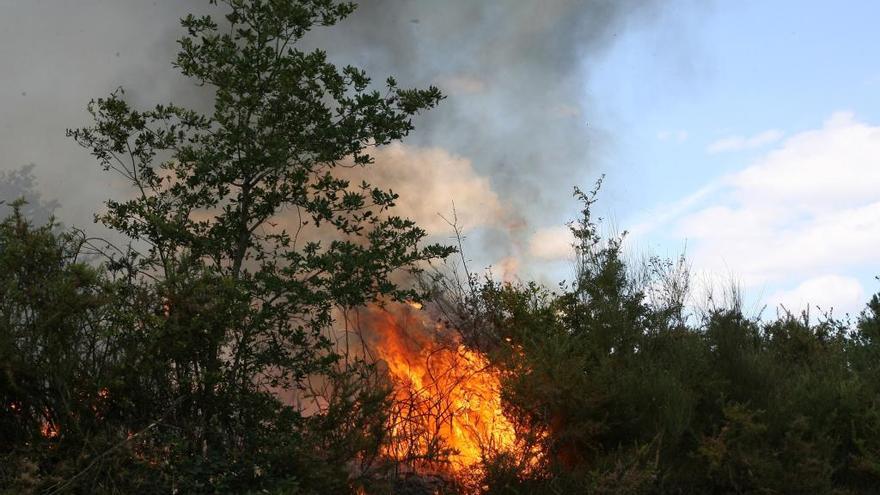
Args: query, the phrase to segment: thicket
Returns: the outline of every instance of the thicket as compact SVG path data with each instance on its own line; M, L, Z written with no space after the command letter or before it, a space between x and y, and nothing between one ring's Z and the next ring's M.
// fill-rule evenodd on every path
M421 263L449 255L451 248L423 244L424 230L391 211L397 195L364 182L355 185L339 177L338 168L370 166L370 148L400 140L412 130L412 117L443 98L437 88L403 89L391 78L376 86L360 68L334 66L323 51L300 51L297 43L312 27L332 25L353 12L354 4L329 0L210 0L220 15L186 16L175 67L213 97L213 109L204 113L171 102L143 110L131 107L122 88L88 105L94 124L67 134L92 154L103 170L119 175L132 189L122 200L108 200L97 220L131 241L121 247L73 232L57 234L52 224L34 229L17 210L0 228L0 364L3 373L0 383L0 487L9 492L78 493L340 493L360 487L383 467L377 455L385 434L382 427L389 389L370 362L339 352L337 314L380 300L400 300L419 296L396 280L419 271Z
M354 5L331 1L226 0L222 18L187 16L176 67L215 94L214 109L204 114L170 103L142 111L130 107L121 91L91 103L94 125L69 132L105 169L119 174L133 186L127 199L108 202L99 220L132 240L121 248L54 224L33 226L19 202L0 226L0 493L403 493L417 485L397 483L383 453L390 386L371 362L341 352L336 342L342 312L381 301L413 299L424 294L398 282L415 278L424 262L448 257L451 248L421 245L426 232L392 212L396 195L365 183L354 185L336 176L338 166L370 166L369 148L404 138L412 129L411 116L440 102L439 90L403 90L390 78L382 92L356 67L335 68L321 51L301 52L295 45L313 26L333 24L353 12ZM477 487L484 493L875 493L880 485L880 297L874 296L854 322L787 314L768 321L746 316L735 302L694 313L688 308L687 262L653 259L635 266L624 261L622 238L604 239L589 214L596 194L576 192L585 207L573 228L578 277L553 291L533 283L502 284L489 279L426 279L435 305L470 346L486 354L501 377L504 409L520 434L516 450L486 453ZM325 385L317 395L313 379Z
M519 448L486 457L484 492L494 494L542 493L649 494L710 493L789 494L817 493L838 494L875 493L880 485L880 298L875 294L854 322L836 319L829 313L818 319L782 310L775 319L745 316L734 290L724 302L706 302L701 310L689 305L688 267L684 258L675 261L656 259L627 265L622 252L623 237L602 238L589 213L596 193L575 192L584 205L580 219L572 224L577 262L576 279L554 291L532 283L503 284L488 280L460 284L451 313L471 342L489 354L503 374L503 401L521 436Z

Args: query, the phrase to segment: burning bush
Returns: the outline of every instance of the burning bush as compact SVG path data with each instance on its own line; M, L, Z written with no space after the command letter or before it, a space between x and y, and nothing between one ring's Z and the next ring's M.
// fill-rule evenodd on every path
M397 305L373 311L361 322L370 330L366 338L370 351L392 377L395 384L388 425L389 440L383 453L410 470L428 472L433 471L457 473L476 467L485 456L512 448L515 443L514 431L502 408L499 373L481 353L464 345L456 332L441 324L431 325L423 314L403 305Z

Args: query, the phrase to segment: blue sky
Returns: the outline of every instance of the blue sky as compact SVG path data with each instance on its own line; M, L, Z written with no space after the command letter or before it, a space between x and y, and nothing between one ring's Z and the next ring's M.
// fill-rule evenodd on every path
M743 236L764 239L747 229L739 234L705 235L690 216L719 207L743 215L764 199L760 190L731 178L757 163L773 170L801 170L790 179L798 182L800 173L815 174L815 168L787 168L785 161L817 156L829 146L847 146L821 132L835 113L842 126L865 131L852 145L866 148L856 159L859 167L880 166L876 130L880 123L880 59L875 52L880 43L880 2L724 1L702 8L669 8L658 25L622 30L616 44L599 59L585 63L591 77L583 92L586 120L596 119L615 140L611 150L603 154L603 169L609 176L599 209L621 229L652 223L648 231L636 232L631 242L639 249L671 256L681 251L686 241L694 270L739 280L751 302L796 304L805 295L823 307L835 306L837 311L858 311L863 299L879 288L873 277L880 272L880 257L864 253L853 256L846 250L852 247L842 240L841 263L837 266L813 260L764 276L746 259L721 259L725 253L706 253L700 249ZM880 196L864 191L849 205L847 185L842 178L839 191L825 201L825 211L839 211L841 218L851 218L855 209L872 205ZM815 221L820 212L784 212L785 228ZM685 209L681 201L703 189L707 195ZM830 159L810 166L834 168L842 164ZM662 212L681 209L667 221L659 221ZM812 238L795 232L789 244ZM803 194L818 194L806 187ZM825 179L837 182L834 173ZM583 180L596 174L591 170Z

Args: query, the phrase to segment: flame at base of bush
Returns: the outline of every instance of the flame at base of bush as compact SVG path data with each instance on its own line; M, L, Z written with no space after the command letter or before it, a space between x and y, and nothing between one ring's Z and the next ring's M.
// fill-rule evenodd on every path
M365 339L374 358L384 365L394 384L393 400L389 418L389 440L383 454L414 472L438 472L456 475L477 469L484 455L512 449L516 446L516 436L513 426L503 413L500 391L500 375L491 366L484 355L465 346L456 333L443 326L428 323L422 313L405 306L396 306L392 311L374 310L368 313L365 328L369 328L369 336Z

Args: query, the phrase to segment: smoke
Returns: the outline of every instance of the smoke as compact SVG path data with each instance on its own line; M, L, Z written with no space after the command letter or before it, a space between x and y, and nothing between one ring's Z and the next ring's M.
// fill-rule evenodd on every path
M435 214L449 214L455 201L462 227L482 227L469 244L479 263L529 256L528 239L535 229L560 221L555 213L571 207L570 187L598 173L596 162L608 140L600 122L593 121L588 91L591 65L613 44L618 34L645 24L658 15L659 0L363 0L354 15L332 28L316 28L304 41L307 46L325 48L335 62L363 67L378 83L393 74L402 86L438 85L449 97L438 108L415 119L416 130L405 146L378 155L395 163L377 178L382 184L402 192L420 191L420 197L409 202L415 216L427 220L437 236L447 234ZM34 172L48 197L58 198L64 207L59 213L66 222L85 227L104 199L125 194L125 184L101 172L89 156L64 136L64 130L89 124L85 103L122 85L133 103L144 106L170 101L206 109L210 96L170 68L181 31L177 20L188 12L210 9L206 1L79 0L36 0L6 5L0 23L0 66L9 77L0 78L0 145L6 152L0 171L36 162ZM425 160L433 152L444 159ZM486 194L482 201L474 193Z
M7 183L15 171L28 164L35 164L28 172L39 186L40 196L57 200L60 205L55 212L66 225L81 227L106 236L102 229L93 225L92 216L107 198L127 195L129 186L111 174L103 173L90 155L65 136L66 129L86 126L92 122L85 108L90 99L106 96L119 86L124 87L133 103L144 106L170 101L203 102L198 88L178 75L170 64L176 50L174 41L181 34L177 19L193 9L203 9L206 2L199 0L164 1L118 0L35 0L19 2L4 2L0 25L0 142L4 157L0 163L0 173L7 172ZM0 194L6 194L6 189L0 187ZM15 198L0 197L7 201Z
M16 170L5 172L0 171L0 218L4 218L13 213L13 209L16 204L21 214L36 225L42 225L50 221L59 205L56 201L44 201L40 192L33 173L34 165L31 164ZM16 203L19 201L24 201L24 203Z
M618 34L656 17L659 2L648 0L556 0L552 1L468 0L364 0L352 17L336 27L313 32L306 42L326 49L335 60L363 67L378 80L392 73L403 86L437 85L449 96L439 107L416 120L416 131L407 142L412 147L440 147L471 162L476 174L486 178L505 211L467 247L476 252L478 262L496 262L529 256L528 239L534 230L550 222L559 223L558 212L571 209L571 187L598 174L597 161L609 140L600 123L591 119L588 89L591 65L613 44ZM457 208L464 228L486 225L480 218L480 211ZM452 190L445 201L447 214L457 194Z
M507 214L487 178L477 174L469 160L453 155L441 148L414 148L396 143L372 152L375 164L367 168L356 167L339 170L340 175L355 184L365 181L390 187L400 197L395 202L396 208L428 232L436 236L450 236L454 234L455 218L460 210L468 215L468 227L475 228L502 224ZM450 214L453 204L454 200L454 211Z

